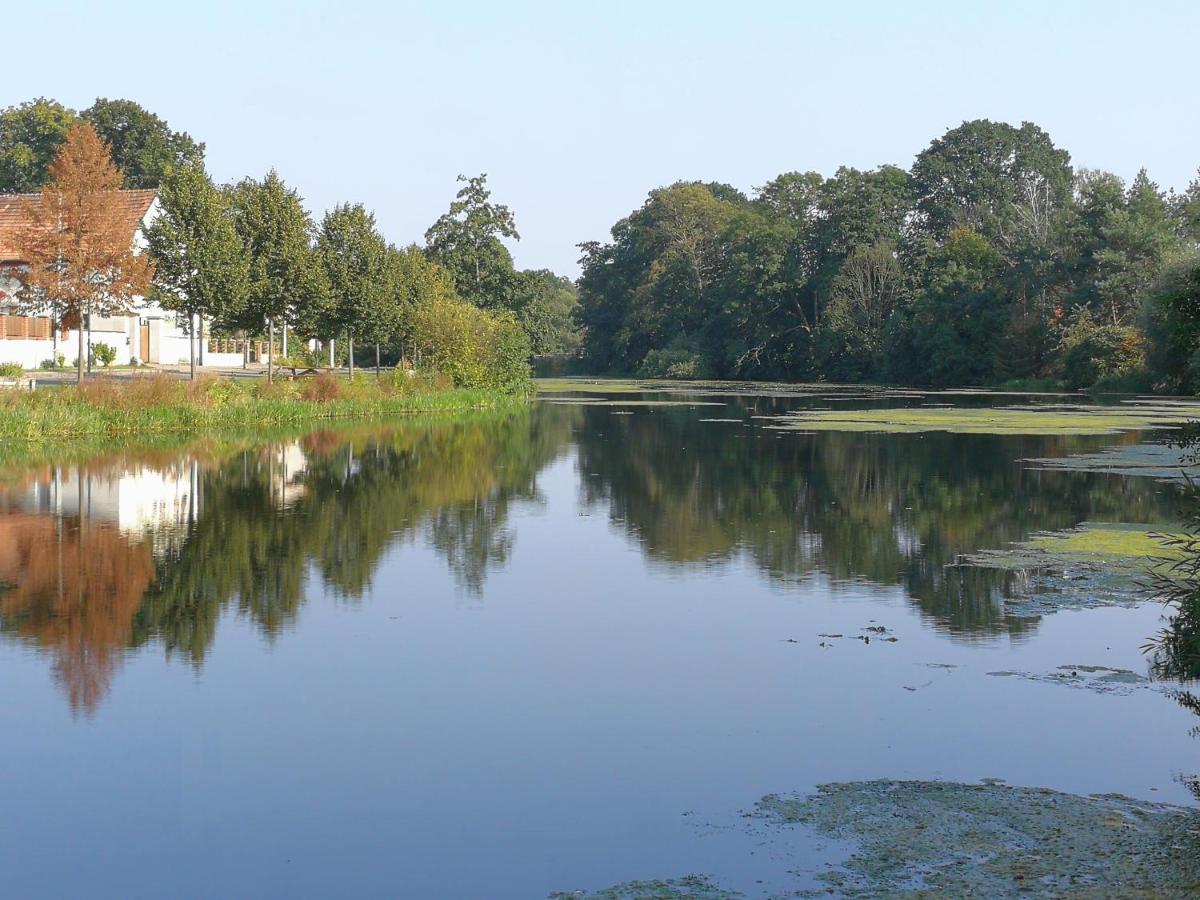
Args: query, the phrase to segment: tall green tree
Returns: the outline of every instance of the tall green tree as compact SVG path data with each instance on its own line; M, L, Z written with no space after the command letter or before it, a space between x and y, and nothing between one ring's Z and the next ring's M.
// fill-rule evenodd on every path
M511 308L510 296L514 269L511 256L501 239L520 240L513 215L507 206L491 202L485 173L475 177L459 176L458 181L464 183L447 211L426 231L425 238L429 257L450 272L459 295L482 308Z
M0 110L0 193L26 193L40 190L49 180L48 172L77 117L74 112L56 101L45 98L40 98Z
M272 350L275 324L294 320L297 309L328 296L321 269L312 247L313 223L298 193L284 183L274 169L261 180L246 179L228 189L236 229L249 258L249 284L244 314L238 319L243 328L259 333L265 328ZM273 380L273 351L268 357L268 380Z
M160 186L173 169L183 166L198 166L204 161L204 144L197 142L185 132L172 131L165 121L131 100L98 98L92 106L82 112L81 117L92 124L103 139L110 145L114 163L124 172L126 188L152 188Z
M330 303L322 319L327 335L344 334L348 341L348 356L351 375L354 367L354 340L381 345L397 327L398 307L389 288L390 269L387 244L377 230L374 216L360 204L343 204L325 214L316 238L316 254L328 286Z
M249 261L225 195L216 187L199 164L176 167L168 174L159 191L160 212L145 232L148 252L155 263L154 292L163 307L186 315L189 331L199 323L202 340L204 318L224 322L237 321L243 314L249 290ZM191 378L196 374L195 342L189 341Z
M1019 127L982 119L965 122L936 140L918 156L912 169L919 232L937 241L945 240L954 228L970 227L999 249L1016 240L1022 231L1047 229L1054 210L1069 200L1072 182L1069 153L1055 146L1048 134L1033 123L1025 122Z

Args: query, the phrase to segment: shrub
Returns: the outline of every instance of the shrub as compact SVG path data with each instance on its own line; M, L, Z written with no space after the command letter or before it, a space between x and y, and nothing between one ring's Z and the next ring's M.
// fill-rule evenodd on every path
M23 376L24 372L23 366L18 363L0 363L0 377L11 378L15 378Z
M644 378L659 378L693 380L707 378L707 367L703 356L694 350L680 345L675 345L647 353L638 370L638 376Z
M1145 355L1142 337L1137 329L1129 326L1101 325L1095 322L1085 308L1077 314L1064 335L1061 346L1063 377L1071 388L1087 388L1104 379L1130 375L1145 367Z
M336 377L328 373L321 373L300 382L299 395L301 399L312 402L327 402L339 399L342 393L341 385Z
M447 377L457 387L485 387L515 392L525 389L529 382L530 343L522 328L511 314L485 311L455 297L439 297L416 311L413 324L413 339L424 355L424 364Z
M92 348L93 355L96 361L106 368L116 359L117 353L116 349L107 343L101 342L93 345Z

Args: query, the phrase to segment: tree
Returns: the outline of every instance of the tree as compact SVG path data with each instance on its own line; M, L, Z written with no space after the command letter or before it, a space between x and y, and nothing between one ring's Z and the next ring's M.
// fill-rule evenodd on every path
M823 368L826 374L839 379L846 378L866 379L878 377L881 370L881 353L885 329L900 300L903 283L903 273L894 244L888 241L880 241L875 244L857 249L843 264L832 288L832 297L827 310L827 339L824 347L826 359ZM840 357L838 372L829 371L836 357Z
M359 339L380 345L396 327L397 307L389 290L388 246L376 228L374 217L360 204L336 206L325 215L317 235L316 254L328 285L330 301L321 318L325 338L344 333L348 340L349 371L353 374L354 339Z
M893 372L902 375L895 380L942 386L990 384L995 377L996 337L1002 331L1007 315L997 277L1002 263L1001 257L983 236L967 228L952 230L944 245L931 258L929 281L914 303L907 321L911 345L892 355Z
M197 163L175 168L166 178L159 192L160 213L146 231L149 255L155 262L155 295L164 308L186 314L190 333L199 318L202 338L203 319L235 320L241 313L248 294L248 260L225 197ZM196 375L195 344L189 341L191 377Z
M1200 171L1189 184L1186 190L1175 198L1172 205L1179 237L1196 247L1200 247Z
M248 256L249 270L247 301L239 321L243 327L257 331L265 326L268 338L268 381L273 381L273 343L275 322L290 320L298 307L327 295L311 244L312 222L297 192L287 187L272 169L260 182L247 178L230 189L230 199L235 227Z
M204 144L194 141L187 133L172 131L164 120L130 100L111 100L100 98L80 116L95 127L101 138L109 143L114 163L124 174L126 188L151 188L160 186L172 170L182 166L200 166L204 160Z
M48 171L76 120L75 113L56 101L44 98L40 98L0 111L0 193L25 193L39 191L46 182Z
M984 119L966 122L937 139L916 158L912 171L920 233L940 243L956 227L970 227L998 248L1015 241L1020 230L1045 227L1053 209L1069 200L1072 180L1069 153L1054 146L1048 134L1033 123L1022 123L1021 128Z
M63 311L64 318L76 321L79 333L78 381L82 382L85 362L84 321L92 314L111 315L126 311L135 297L148 293L155 268L147 255L136 253L127 205L120 193L121 174L112 164L107 148L90 124L75 123L49 171L52 180L41 191L40 202L26 203L17 248L29 267L23 276L22 301L37 307L49 302Z
M483 308L508 308L513 270L511 255L500 239L520 240L512 213L507 206L491 203L485 174L473 177L458 175L458 181L466 184L458 192L447 213L443 214L425 233L428 256L448 270L461 297Z

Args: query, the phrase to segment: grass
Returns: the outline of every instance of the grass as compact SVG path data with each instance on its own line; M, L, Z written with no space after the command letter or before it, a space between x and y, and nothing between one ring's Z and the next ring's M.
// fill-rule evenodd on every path
M79 386L44 389L33 392L0 392L0 441L50 442L66 438L101 438L140 434L197 433L262 429L325 420L354 419L377 420L423 412L446 412L491 408L524 402L524 396L488 389L455 389L441 378L375 378L367 375L350 379L328 375L298 381L248 382L207 376L188 382L163 375L147 375L125 380L94 378Z
M776 427L790 430L907 433L938 431L975 434L1074 435L1098 435L1136 430L1177 426L1200 416L1200 402L1157 404L1151 401L1113 406L1078 406L1064 405L955 408L898 408L854 410L809 410L782 417Z

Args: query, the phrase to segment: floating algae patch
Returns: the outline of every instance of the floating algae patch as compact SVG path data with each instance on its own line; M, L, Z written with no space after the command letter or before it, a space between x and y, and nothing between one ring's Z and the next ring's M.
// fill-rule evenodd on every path
M858 847L848 860L819 874L827 889L797 892L794 896L903 897L947 896L1024 897L1193 896L1200 888L1200 811L1111 795L1078 796L1044 789L1012 787L996 783L974 785L944 782L882 780L824 785L812 796L769 795L760 800L751 816L772 826L806 825L827 836L856 841Z
M678 879L635 881L628 882L595 892L579 891L559 891L549 894L551 900L625 900L683 900L688 897L697 900L732 900L743 897L743 894L722 889L703 876L690 875Z
M1153 567L1167 565L1178 557L1179 550L1162 547L1156 535L1171 532L1175 526L1117 523L1084 523L1077 527L1063 531L1039 533L1007 550L985 550L959 556L951 567L974 567L1006 570L1013 576L1007 586L1006 612L1019 616L1038 616L1069 608L1091 608L1105 606L1132 606L1145 601L1144 582Z
M1030 458L1023 462L1034 464L1034 468L1149 477L1164 481L1182 482L1200 476L1200 465L1193 461L1190 453L1163 443L1141 443L1104 449L1098 452L1077 454L1058 458Z
M722 403L715 401L687 400L613 400L589 399L548 399L543 402L555 405L567 405L597 407L643 407L666 406L722 406Z
M849 410L803 410L776 417L776 428L787 430L910 433L937 431L972 434L1025 435L1098 435L1154 428L1172 428L1200 416L1200 407L1133 405L1114 407L1074 405L1033 406L1017 406L940 408L927 406Z
M1150 679L1131 670L1091 665L1064 665L1051 672L1037 673L1014 671L996 671L986 673L994 677L1010 677L1042 683L1055 684L1086 689L1099 693L1112 694L1126 694L1140 688L1168 691L1170 686L1150 681Z

